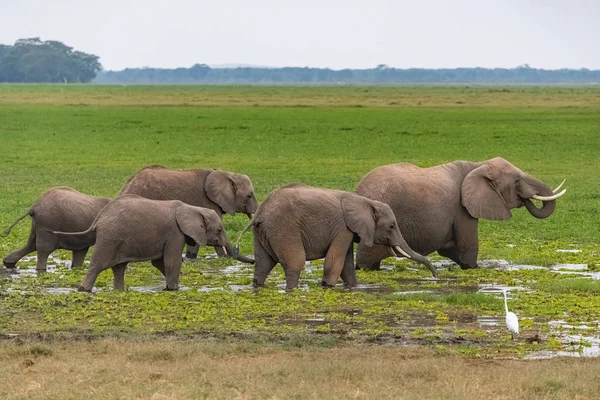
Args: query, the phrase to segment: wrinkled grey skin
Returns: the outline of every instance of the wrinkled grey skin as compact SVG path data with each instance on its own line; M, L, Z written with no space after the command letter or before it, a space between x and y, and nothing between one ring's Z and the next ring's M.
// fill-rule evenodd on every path
M92 232L96 232L96 243L87 274L78 291L91 291L99 273L111 267L114 274L114 287L118 290L124 290L124 274L128 262L150 261L166 277L166 290L177 290L182 261L181 256L184 244L204 246L229 246L220 217L213 210L191 206L180 201L161 201L151 200L135 195L124 195L110 202L99 214L91 226L84 232L52 232L59 236L82 236Z
M178 200L190 205L206 208L213 210L220 216L226 213L233 216L237 213L244 213L250 218L257 211L258 205L250 178L245 175L213 169L169 169L159 165L153 165L144 168L137 172L128 180L120 191L120 195L133 194L156 200ZM197 256L198 246L187 246L186 257L194 260ZM227 253L236 257L239 261L248 262L252 260L239 256L232 250ZM223 250L217 247L216 251L219 256L224 256Z
M298 287L299 276L307 260L313 260L325 257L322 285L326 287L335 286L340 276L347 286L355 286L357 282L353 259L353 242L356 240L367 245L380 244L387 246L398 246L419 261L433 268L427 259L415 253L408 247L399 230L393 214L389 206L349 192L316 188L299 184L292 184L273 191L259 208L253 221L255 261L254 287L263 286L267 276L279 261L285 270L287 291Z
M68 187L54 187L44 193L28 211L16 221L3 233L6 237L15 225L27 216L32 216L32 225L27 244L22 248L7 255L2 261L7 268L15 268L18 261L31 252L37 251L37 261L36 270L46 271L48 257L56 249L72 250L72 267L82 266L89 247L95 244L95 233L91 232L86 235L78 237L58 237L50 233L49 230L61 230L72 231L83 230L90 226L99 212L111 200L107 198L89 196Z
M547 218L555 211L556 201L546 201L539 210L530 199L533 195L550 196L554 193L551 189L502 158L496 158L483 162L457 161L429 168L421 168L409 163L392 164L376 168L367 174L358 185L356 191L360 195L389 204L395 215L400 229L409 246L424 256L436 251L441 255L450 258L464 269L477 268L478 244L478 219L503 220L511 218L511 209L524 206L535 218ZM367 247L359 244L357 251L356 268L379 269L381 260L391 255L385 246Z

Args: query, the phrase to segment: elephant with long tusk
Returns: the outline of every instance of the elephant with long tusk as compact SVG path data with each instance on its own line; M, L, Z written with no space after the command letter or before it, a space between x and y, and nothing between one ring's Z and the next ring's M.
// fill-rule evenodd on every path
M554 190L500 157L481 162L457 161L424 169L409 163L392 164L376 168L367 174L356 187L357 194L389 204L395 214L400 230L408 245L419 254L426 255L436 251L441 255L454 261L464 269L477 267L478 250L478 219L503 220L511 218L511 209L524 206L535 218L547 218L555 211L556 200L566 194L566 189L561 190L565 180ZM357 251L356 268L379 269L381 260L393 254L388 247L375 245L371 247L359 243ZM542 201L542 207L536 207L532 200Z

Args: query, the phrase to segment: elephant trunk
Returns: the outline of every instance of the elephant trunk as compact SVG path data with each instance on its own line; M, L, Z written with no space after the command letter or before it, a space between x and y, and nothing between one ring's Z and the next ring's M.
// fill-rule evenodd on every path
M225 246L223 246L226 255L236 260L244 263L253 264L255 263L255 260L251 258L244 256L240 254L239 248L235 247L231 247L231 246L232 245L228 244Z
M396 255L405 257L411 259L428 267L432 274L432 276L436 277L437 273L435 268L428 258L425 257L411 249L402 237L400 239L400 245L393 246L392 249Z
M536 218L543 219L549 217L554 211L556 207L556 199L561 196L566 192L566 189L559 193L555 193L551 189L541 182L534 179L528 179L527 183L536 193L527 198L524 199L525 206L530 214ZM540 208L536 207L530 198L541 200L544 205ZM556 190L560 189L561 185Z

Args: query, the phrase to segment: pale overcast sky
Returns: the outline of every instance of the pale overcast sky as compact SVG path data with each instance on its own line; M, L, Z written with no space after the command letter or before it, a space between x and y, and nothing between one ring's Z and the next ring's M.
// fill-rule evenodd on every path
M398 68L421 67L428 68L451 67L514 67L525 63L538 68L581 68L600 69L600 0L323 0L59 0L0 0L0 44L12 44L17 38L40 37L44 40L59 40L80 50L99 55L105 69L148 66L169 68L190 66L195 63L218 64L250 64L270 66L302 66L340 68L370 68L382 63Z

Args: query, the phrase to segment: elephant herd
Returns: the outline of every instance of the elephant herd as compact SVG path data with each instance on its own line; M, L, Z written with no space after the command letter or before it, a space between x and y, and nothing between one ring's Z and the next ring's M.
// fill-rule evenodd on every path
M478 254L478 219L503 220L511 218L511 209L524 206L535 218L546 218L554 212L557 199L567 191L561 185L553 190L502 158L496 158L482 162L457 161L428 168L421 168L409 163L392 164L375 168L360 181L354 193L295 184L284 186L272 192L259 207L250 178L245 175L213 169L193 169L175 170L156 165L143 168L128 180L114 200L86 195L68 187L55 187L43 194L32 207L5 231L5 235L27 215L33 219L27 245L2 259L6 268L15 268L18 261L30 252L37 251L37 270L45 270L48 256L56 249L72 250L72 267L82 266L89 247L95 246L87 274L78 290L91 291L100 272L112 268L115 288L123 291L125 269L129 262L150 261L165 277L167 290L177 290L184 248L187 244L186 258L197 258L198 246L213 246L219 256L229 256L243 262L254 263L254 287L264 286L267 276L278 262L283 266L288 291L297 288L304 261L324 258L323 287L335 286L340 277L348 288L357 285L356 269L379 269L382 260L390 256L402 256L423 264L435 275L435 268L425 256L435 251L457 263L462 268L475 268ZM241 235L252 227L254 234L254 259L240 255L238 248L228 241L222 221L223 214L245 213L251 221ZM542 201L542 207L536 207L531 199ZM356 261L354 257L354 243L358 243Z

